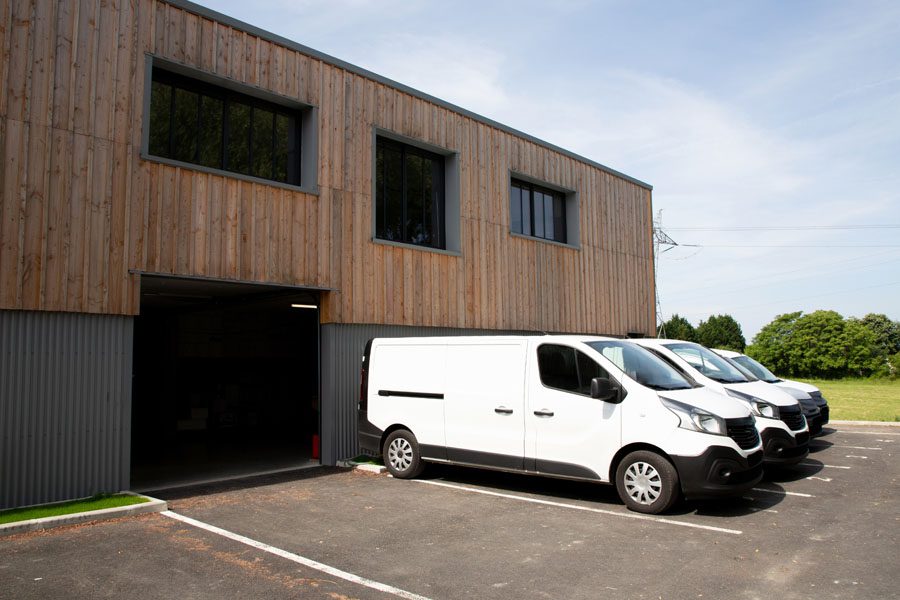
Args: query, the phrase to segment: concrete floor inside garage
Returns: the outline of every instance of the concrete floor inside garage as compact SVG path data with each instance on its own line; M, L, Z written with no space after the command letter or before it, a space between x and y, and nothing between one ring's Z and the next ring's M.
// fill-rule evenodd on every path
M314 452L314 437L319 431L319 382L318 293L288 288L203 280L142 276L141 313L135 322L132 403L132 438L131 489L148 490L258 473L305 467L319 464Z

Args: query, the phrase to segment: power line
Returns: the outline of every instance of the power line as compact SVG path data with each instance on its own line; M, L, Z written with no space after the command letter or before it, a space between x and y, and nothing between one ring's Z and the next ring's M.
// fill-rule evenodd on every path
M667 227L667 230L674 231L798 231L821 230L856 230L879 229L900 229L900 225L896 224L874 224L872 225L812 225L790 226L733 226L735 227L713 226L679 227Z
M687 244L674 244L683 247L710 248L900 248L900 244Z

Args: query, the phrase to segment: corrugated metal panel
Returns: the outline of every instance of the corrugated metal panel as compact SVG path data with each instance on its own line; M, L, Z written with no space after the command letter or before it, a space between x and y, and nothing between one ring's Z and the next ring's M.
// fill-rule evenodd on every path
M0 311L0 509L81 497L101 492L113 492L128 488L130 467L131 389L133 322L132 317L20 311Z
M495 335L529 333L518 331L493 331L451 328L438 328L380 325L322 324L321 329L321 344L322 400L321 404L322 452L321 457L323 464L333 465L337 461L358 455L357 427L357 406L359 394L359 379L360 363L365 344L370 338L379 337L446 336L455 335Z

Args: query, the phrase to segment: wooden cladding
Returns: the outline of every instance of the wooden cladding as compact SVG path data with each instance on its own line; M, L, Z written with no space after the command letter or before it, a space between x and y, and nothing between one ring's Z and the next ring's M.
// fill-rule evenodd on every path
M500 128L380 82L161 0L91 1L16 0L0 3L0 191L0 308L136 315L140 309L138 271L334 289L321 297L323 322L613 333L652 332L655 326L650 191L634 182ZM148 55L318 108L317 194L141 158ZM459 163L460 254L442 253L373 241L373 145L377 128L455 153ZM510 235L509 192L511 172L578 193L580 239L567 241L576 248Z

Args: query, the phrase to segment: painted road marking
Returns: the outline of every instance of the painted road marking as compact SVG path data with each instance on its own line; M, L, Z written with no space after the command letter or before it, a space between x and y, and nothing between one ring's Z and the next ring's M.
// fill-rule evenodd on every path
M557 502L521 496L496 492L470 487L430 480L422 480L414 479L410 482L419 483L454 489L491 496L522 501L530 503L571 509L615 516L663 523L685 527L707 530L737 535L741 535L742 531L679 521L637 513L627 513L584 506Z
M827 477L809 476L811 477L807 477L804 479L811 480L816 480L824 482L831 482L832 480L833 479Z
M871 435L888 436L900 436L900 433L888 432L857 431L847 430L839 430L839 433L844 434L850 435L859 434ZM879 441L889 442L895 440L876 440Z
M810 445L815 448L824 448L822 449L833 448L855 449L862 450L882 450L882 448L876 447L862 447L858 446L836 445L823 445L815 444L817 445Z
M768 508L762 508L748 507L747 511L748 510L752 512L763 512L778 513L778 511L773 509ZM743 496L742 499L752 501L756 501L757 499L751 496Z
M869 459L868 458L867 456L855 455L845 455L846 458Z
M162 511L162 515L194 526L275 555L344 580L410 600L429 600L428 598L385 584L362 577L266 544L171 511Z
M778 490L762 488L752 488L753 491L757 491L776 494L795 496L809 498L814 498L815 496L808 494L804 493L792 492L782 490Z
M809 466L831 468L848 470L853 468L849 466L840 466L823 464L807 462L802 462L798 465L805 466Z

